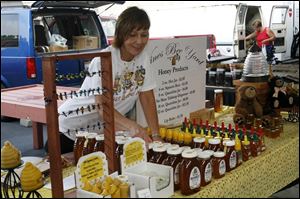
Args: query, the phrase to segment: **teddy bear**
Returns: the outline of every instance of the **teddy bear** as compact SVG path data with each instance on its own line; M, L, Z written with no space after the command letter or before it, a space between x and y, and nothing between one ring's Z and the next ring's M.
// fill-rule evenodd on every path
M235 106L235 113L233 117L233 121L238 125L242 125L246 123L246 118L248 114L252 114L256 117L262 117L263 113L263 109L262 105L258 102L257 97L256 89L254 87L250 86L243 86L239 88L238 92L240 96L240 98L237 102Z
M294 102L294 98L288 91L285 85L283 78L276 76L274 76L274 77L270 79L269 84L270 91L269 100L271 108L276 109L281 108L285 108L293 106Z

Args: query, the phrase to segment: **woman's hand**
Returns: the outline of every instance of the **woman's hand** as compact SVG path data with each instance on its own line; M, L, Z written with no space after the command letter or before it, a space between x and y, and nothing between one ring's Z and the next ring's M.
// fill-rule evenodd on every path
M136 124L134 125L130 128L131 133L133 136L134 137L139 137L143 139L146 143L146 145L149 145L147 144L152 142L152 140L149 136L146 129L142 128L140 125Z

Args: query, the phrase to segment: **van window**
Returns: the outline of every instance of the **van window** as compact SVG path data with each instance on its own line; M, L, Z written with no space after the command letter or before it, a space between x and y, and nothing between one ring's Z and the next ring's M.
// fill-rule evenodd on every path
M116 24L116 20L114 19L101 19L103 28L105 33L107 37L113 37L114 35Z
M76 49L76 50L87 49L100 48L100 33L98 29L97 25L92 15L75 14L71 14L67 15L57 13L59 14L46 14L43 16L35 16L34 20L36 24L42 24L44 28L45 34L47 38L50 48L50 52L56 51L60 51ZM65 47L61 47L55 45L51 39L54 34L61 36L59 37L65 39Z
M6 15L1 15L1 47L18 47L19 45L19 22L18 15L16 14L4 14Z
M285 8L275 7L272 13L272 19L271 17L272 24L285 24L286 15L287 11L287 8Z

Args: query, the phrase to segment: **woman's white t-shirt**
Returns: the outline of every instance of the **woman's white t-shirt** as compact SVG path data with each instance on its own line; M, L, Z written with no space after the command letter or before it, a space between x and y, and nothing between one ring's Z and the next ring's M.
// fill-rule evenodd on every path
M139 92L149 91L155 88L156 86L152 71L150 69L145 51L142 52L131 61L127 62L121 60L120 50L110 46L103 51L110 51L112 58L113 87L114 105L115 109L124 115L132 109L138 97ZM75 140L75 134L74 130L86 129L88 127L88 131L100 132L98 126L99 122L102 123L99 116L98 109L84 109L83 114L80 110L77 114L74 110L83 107L91 107L96 104L94 95L88 95L90 96L81 96L66 100L58 109L58 113L68 113L73 110L73 113L67 116L61 115L59 117L59 131L63 133L72 140ZM81 91L92 89L102 88L101 77L95 75L91 77L87 76L86 77L80 89ZM97 72L101 70L100 65L100 58L98 57L92 60L88 68L89 73ZM94 94L99 94L95 92Z

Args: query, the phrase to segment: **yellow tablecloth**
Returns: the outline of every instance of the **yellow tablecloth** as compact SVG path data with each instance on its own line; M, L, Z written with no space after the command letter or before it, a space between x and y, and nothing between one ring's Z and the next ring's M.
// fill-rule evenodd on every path
M286 123L284 125L284 133L279 137L275 139L265 138L267 150L257 157L253 158L246 162L243 162L241 166L234 170L226 174L223 178L215 180L205 187L201 187L201 189L198 193L188 196L182 196L179 191L175 193L174 197L190 197L194 198L203 197L203 198L208 197L235 198L233 197L246 198L269 197L274 193L281 189L299 177L299 123Z
M188 196L182 196L178 190L173 197L219 197L233 198L234 197L247 197L251 198L260 197L269 197L274 193L287 185L299 177L299 123L294 123L284 122L284 131L281 136L275 139L265 138L265 142L267 147L267 150L257 157L253 158L246 162L243 162L241 166L234 170L226 174L223 178L215 180L205 187L201 187L201 189L198 193ZM226 109L226 114L222 113L216 115L218 122L223 121L227 124L232 116L232 109ZM52 197L51 190L42 187L39 191L43 197ZM64 178L70 175L75 171L75 167L64 169Z

